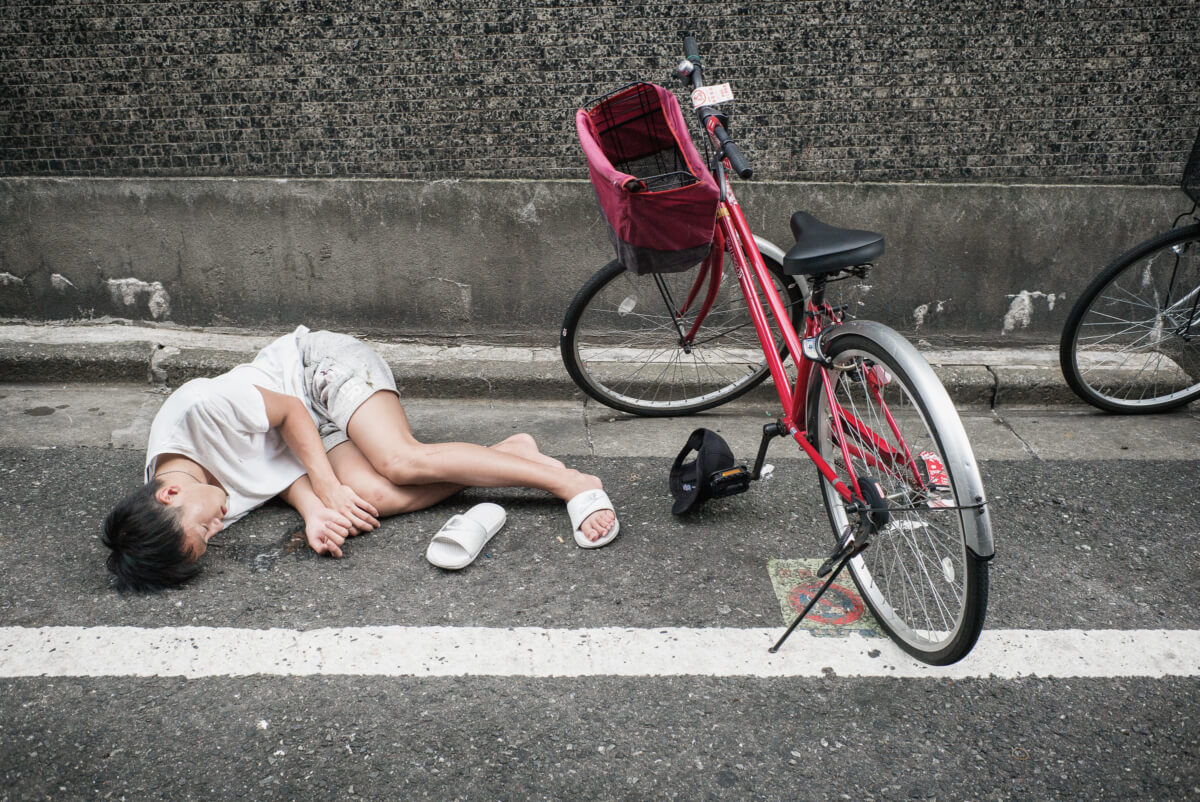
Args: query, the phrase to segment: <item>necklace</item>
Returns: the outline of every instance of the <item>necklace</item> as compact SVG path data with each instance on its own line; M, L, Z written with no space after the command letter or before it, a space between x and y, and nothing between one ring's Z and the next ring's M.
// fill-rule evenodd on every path
M194 475L187 471L179 469L173 469L162 471L155 473L153 478L157 478L162 475L172 473L180 473L188 476L199 483L203 484L204 482L196 477Z

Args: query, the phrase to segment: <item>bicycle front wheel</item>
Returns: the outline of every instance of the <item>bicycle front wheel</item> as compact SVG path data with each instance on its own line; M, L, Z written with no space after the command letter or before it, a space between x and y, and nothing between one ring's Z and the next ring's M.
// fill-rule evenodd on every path
M847 565L864 599L884 630L906 651L924 662L942 666L959 660L973 648L984 623L988 594L988 560L992 553L990 522L974 457L953 404L924 359L896 333L876 324L856 326L857 333L834 334L826 349L831 393L827 393L820 370L814 372L807 395L808 435L815 448L848 486L851 474L887 507L886 519L869 538L869 546ZM822 474L822 493L835 536L864 523ZM851 456L848 465L842 451L844 444Z
M1066 321L1060 344L1060 362L1066 381L1082 399L1103 410L1118 413L1152 413L1173 409L1200 397L1200 224L1163 233L1126 253L1102 271L1078 299Z
M742 395L763 381L770 374L730 257L726 253L719 291L691 344L683 345L682 338L691 328L704 296L703 289L684 315L677 313L687 300L698 275L695 270L681 273L637 275L627 271L615 260L593 275L569 305L559 340L563 363L574 381L589 396L614 409L642 416L674 416L710 409ZM792 277L785 276L779 264L764 257L774 285L788 311L791 325L803 314L803 292ZM780 331L774 331L775 347L782 356L786 353ZM764 297L757 300L770 320Z

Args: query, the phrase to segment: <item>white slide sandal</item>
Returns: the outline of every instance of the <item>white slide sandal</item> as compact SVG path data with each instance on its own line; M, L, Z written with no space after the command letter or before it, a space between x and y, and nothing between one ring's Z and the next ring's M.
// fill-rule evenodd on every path
M426 551L428 561L438 567L449 570L460 570L473 562L484 547L506 522L506 513L502 507L493 503L486 502L474 506L465 513L452 516L433 538Z
M615 509L609 497L604 490L586 490L577 495L567 502L567 510L571 523L575 541L581 548L596 548L606 545L616 537L619 531L619 523L615 519ZM602 537L594 542L590 540L580 531L580 526L587 517L600 510L610 510L614 512L614 522L610 530Z

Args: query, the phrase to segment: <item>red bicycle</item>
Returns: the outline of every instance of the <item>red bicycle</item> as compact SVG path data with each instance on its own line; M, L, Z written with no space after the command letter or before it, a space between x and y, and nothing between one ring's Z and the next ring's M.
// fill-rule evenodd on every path
M902 335L876 322L849 319L825 298L831 282L864 277L884 249L883 236L869 231L835 228L802 211L790 217L796 241L787 252L753 235L729 181L731 172L748 179L753 170L727 131L727 117L716 108L729 93L727 86L705 87L696 41L687 36L678 76L692 88L696 115L713 149L711 161L700 160L671 92L646 83L626 87L589 105L577 120L593 181L619 257L588 279L568 308L560 338L561 355L572 378L587 395L619 411L648 416L680 415L709 409L741 395L771 376L783 414L765 427L749 480L760 479L768 445L777 437L790 436L814 463L833 532L834 548L820 571L827 588L845 566L882 627L906 651L927 663L945 665L963 658L976 643L984 622L988 595L988 562L995 554L986 497L974 455L953 403L926 361ZM686 229L705 208L698 201L705 192L715 192L715 217L705 219L711 246L694 252ZM777 649L820 596L819 592L771 650ZM640 219L657 207L675 218ZM680 264L702 260L698 270L680 270Z

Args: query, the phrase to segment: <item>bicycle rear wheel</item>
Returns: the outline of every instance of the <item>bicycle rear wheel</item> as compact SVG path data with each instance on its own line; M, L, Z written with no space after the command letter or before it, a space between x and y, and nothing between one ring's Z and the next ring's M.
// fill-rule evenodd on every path
M1200 396L1200 224L1163 233L1122 255L1097 276L1079 298L1067 318L1060 344L1060 362L1066 381L1083 400L1105 411L1120 413L1154 413L1179 407Z
M559 341L564 364L575 383L589 396L614 409L642 416L674 416L710 409L742 395L763 381L770 374L730 257L726 253L719 291L694 341L685 348L681 343L703 301L702 292L685 315L673 315L686 301L697 276L696 272L639 275L626 271L615 260L599 270L586 282L568 307ZM793 278L785 276L775 260L763 258L793 322L801 318L804 294ZM781 332L775 331L775 347L785 355ZM758 301L770 319L764 297Z
M966 655L977 641L985 619L988 591L988 560L992 553L991 531L978 470L962 425L948 396L924 359L896 333L874 323L855 326L857 333L834 334L826 348L833 399L832 407L819 371L815 371L808 390L807 407L810 442L849 486L849 475L877 486L887 506L887 521L869 538L870 546L847 564L853 579L881 626L904 650L923 661L937 665L951 664ZM850 512L832 484L821 474L822 493L835 537L861 522L859 514ZM852 456L847 466L834 421L836 415Z

